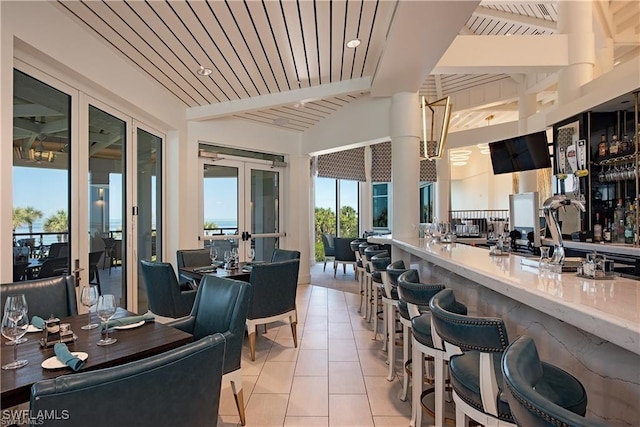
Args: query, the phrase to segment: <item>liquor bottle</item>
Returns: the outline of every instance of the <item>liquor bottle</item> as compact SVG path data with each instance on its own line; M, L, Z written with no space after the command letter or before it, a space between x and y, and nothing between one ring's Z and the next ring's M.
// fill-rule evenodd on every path
M620 154L624 154L631 150L631 142L629 139L628 135L624 134L626 135L623 135L622 141L620 144Z
M615 155L619 154L619 150L620 146L617 136L617 135L614 134L610 143L609 144L609 154Z
M625 210L623 206L623 200L619 199L616 209L614 211L614 222L613 226L615 230L615 239L613 229L612 232L612 242L624 243L625 217Z
M630 244L634 244L635 217L634 205L631 203L629 203L629 208L626 213L624 235L624 239L625 243Z
M601 136L601 140L598 146L598 155L602 157L607 155L607 143L606 136L607 135L603 134Z
M605 221L606 225L604 229L603 230L603 241L606 243L610 243L611 241L611 225L609 221L605 217Z
M596 218L595 223L593 229L593 238L594 242L601 242L602 240L602 226L600 222L600 214L596 212Z

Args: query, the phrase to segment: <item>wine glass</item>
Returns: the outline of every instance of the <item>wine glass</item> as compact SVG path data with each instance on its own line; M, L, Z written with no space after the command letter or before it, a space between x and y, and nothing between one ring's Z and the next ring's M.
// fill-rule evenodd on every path
M230 266L231 255L231 251L224 251L224 260L226 264L226 268L229 268Z
M217 248L215 246L211 246L210 249L209 254L211 261L212 266L215 262L218 256Z
M18 369L28 364L28 360L18 360L17 355L17 347L19 339L23 337L26 334L28 326L28 318L21 307L16 306L16 308L9 308L5 310L2 321L1 330L2 335L14 343L14 361L2 366L2 370Z
M7 300L5 304L5 313L10 310L21 310L28 324L28 315L27 317L28 307L24 293L17 295L7 297ZM8 342L7 345L16 345L28 341L28 338L19 337L18 339Z
M249 262L252 262L254 260L255 256L255 249L251 247L250 247L247 252L247 256L249 260Z
M96 311L99 318L104 322L105 326L105 338L98 341L96 345L103 346L109 345L115 343L117 339L108 337L108 331L109 327L107 322L112 318L116 311L116 307L115 296L110 294L106 294L99 297Z
M83 306L87 307L88 311L88 324L81 327L81 329L86 330L90 330L98 327L100 325L96 323L91 324L91 308L97 304L99 296L98 290L97 286L93 285L84 286L81 291L81 302Z

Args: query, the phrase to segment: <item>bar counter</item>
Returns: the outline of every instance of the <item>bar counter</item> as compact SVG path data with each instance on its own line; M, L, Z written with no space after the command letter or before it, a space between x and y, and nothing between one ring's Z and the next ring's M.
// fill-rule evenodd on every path
M586 388L589 400L587 418L600 419L612 426L637 426L640 419L640 281L617 277L613 280L593 280L580 278L574 273L558 274L521 265L521 256L511 255L501 257L489 256L489 250L462 244L443 244L417 238L395 238L389 235L370 237L368 242L392 245L392 260L401 259L418 270L423 283L442 283L454 290L456 297L467 305L471 314L500 317L505 321L509 338L513 340L520 335L529 335L535 339L541 358L555 364L576 376Z

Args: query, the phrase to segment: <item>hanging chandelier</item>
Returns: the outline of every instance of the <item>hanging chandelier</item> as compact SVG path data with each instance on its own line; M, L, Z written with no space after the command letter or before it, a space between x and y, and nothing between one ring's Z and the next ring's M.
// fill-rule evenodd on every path
M452 105L448 96L430 103L425 96L422 96L421 101L423 128L423 145L424 159L431 160L436 159L440 159L444 153L444 148L447 139L451 114Z

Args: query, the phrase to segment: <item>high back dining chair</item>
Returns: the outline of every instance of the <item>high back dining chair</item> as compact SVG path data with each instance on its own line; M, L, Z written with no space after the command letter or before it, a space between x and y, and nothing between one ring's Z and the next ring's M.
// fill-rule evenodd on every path
M68 242L57 242L50 245L48 254L46 258L51 258L68 257Z
M252 294L250 283L210 275L206 275L201 281L193 307L189 316L168 324L193 335L196 340L215 333L221 333L225 336L226 342L223 371L226 380L230 380L242 426L245 425L245 419L241 364L241 358L246 318Z
M257 326L284 319L289 319L293 337L294 347L297 347L297 313L296 304L297 284L300 259L270 263L253 264L250 277L250 282L253 288L253 296L246 322L252 362L255 360L255 346L257 330Z
M197 267L206 266L211 264L210 249L208 248L204 248L200 249L182 249L176 251L177 261L177 266L178 270L184 267ZM191 288L190 285L195 279L179 271L179 282L182 290L187 290ZM222 254L218 255L222 258Z
M41 279L44 278L60 276L68 274L68 257L59 257L57 258L46 258L39 268L37 277Z
M78 315L78 311L75 287L75 281L73 276L60 276L58 277L32 280L0 285L3 313L6 297L20 294L24 294L28 305L28 315L31 317L35 315L47 320L52 315L59 318Z
M468 417L483 425L514 426L514 419L507 401L506 393L502 392L503 378L500 366L502 356L509 343L506 328L502 319L490 317L475 317L456 314L452 310L457 304L453 291L445 288L431 299L430 306L432 325L438 337L445 341L449 360L449 369L454 401L456 406L456 422L467 423ZM553 403L582 416L586 411L587 398L586 393L579 381L566 372L551 365L545 365L542 374L538 379L536 388L540 394Z
M102 295L100 279L98 267L100 260L105 253L102 251L89 252L89 283L97 286L99 294Z
M300 252L296 250L289 250L277 248L272 252L271 262L278 262L297 259L300 260Z
M593 420L589 420L577 414L555 404L538 389L539 382L543 375L545 370L552 369L558 369L546 363L540 361L535 343L531 337L521 336L507 347L502 357L501 367L507 392L507 398L511 412L518 426L525 427L550 427L561 426L584 427L604 427L606 424ZM565 393L565 389L561 388L547 392ZM574 382L573 386L577 386Z
M326 271L326 265L328 260L333 261L335 254L334 241L333 243L334 237L331 233L322 233L322 240L324 255L324 260L323 271Z
M109 368L66 375L36 383L31 389L30 410L36 420L35 424L45 426L83 427L89 425L96 427L106 427L134 425L144 427L203 426L217 426L225 343L223 334L215 334L175 349L148 358ZM62 414L63 409L69 412L67 418L50 419L44 414L53 413Z
M165 317L177 318L186 316L191 312L196 295L196 290L181 291L173 267L170 263L147 261L149 260L140 260L142 277L147 294L149 308L154 314Z
M351 248L350 244L353 238L334 237L334 242L334 278L336 274L339 263L343 265L343 273L346 274L346 265L349 264L353 266L354 270L354 277L355 279L356 260L355 255Z

